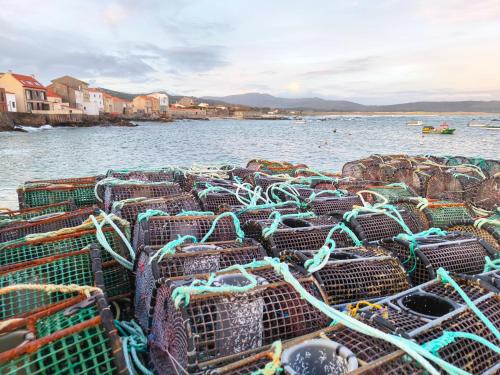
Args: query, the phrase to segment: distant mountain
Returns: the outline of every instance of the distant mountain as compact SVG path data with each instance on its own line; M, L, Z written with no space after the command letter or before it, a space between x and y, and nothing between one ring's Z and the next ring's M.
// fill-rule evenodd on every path
M419 102L379 106L373 105L364 105L349 101L331 100L327 100L319 98L285 98L275 97L269 94L253 93L245 93L247 94L225 96L223 97L203 97L202 100L212 100L235 105L240 105L254 107L307 110L318 111L345 112L483 112L500 113L500 101L468 101L446 102Z
M365 106L357 103L346 101L335 101L318 98L285 98L275 97L269 94L253 93L246 93L248 94L235 95L220 97L203 97L202 99L216 100L235 105L241 105L253 107L278 108L285 109L303 109L323 111L361 111L365 110Z

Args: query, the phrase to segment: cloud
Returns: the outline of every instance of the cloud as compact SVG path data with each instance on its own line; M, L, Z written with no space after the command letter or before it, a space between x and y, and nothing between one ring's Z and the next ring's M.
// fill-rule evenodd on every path
M147 59L165 62L168 66L166 72L187 73L197 73L206 72L218 67L223 66L227 64L223 56L225 49L221 46L213 46L209 45L193 47L189 46L180 46L164 48L159 47L153 44L137 45L137 50L141 52L141 56Z
M133 78L144 78L155 71L151 66L142 59L132 53L124 52L117 54L100 51L94 48L87 48L84 44L80 46L64 42L56 44L57 37L45 39L50 43L48 44L29 38L14 38L0 36L0 67L8 67L26 73L43 73L43 78L50 79L65 74L75 75L86 79L100 77L126 76Z
M436 23L441 23L445 22L457 24L468 23L492 21L498 22L500 18L500 1L496 0L441 0L437 1L429 0L420 0L417 6L417 10L416 14L425 20Z
M374 67L379 60L379 56L368 56L366 57L351 59L341 62L332 63L332 66L328 68L309 71L301 74L304 77L310 78L330 76L338 75L342 74L357 73L362 72L370 69Z

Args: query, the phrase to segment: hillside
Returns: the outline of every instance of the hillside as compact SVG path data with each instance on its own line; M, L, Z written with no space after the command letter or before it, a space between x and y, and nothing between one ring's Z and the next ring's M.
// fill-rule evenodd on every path
M224 102L235 105L242 105L254 107L279 108L282 109L296 109L318 111L347 112L481 112L500 113L500 101L466 101L448 102L444 101L440 102L419 102L377 106L375 105L364 105L348 101L328 100L317 98L285 98L275 97L269 94L253 93L226 96L220 97L204 97L203 100L207 99Z

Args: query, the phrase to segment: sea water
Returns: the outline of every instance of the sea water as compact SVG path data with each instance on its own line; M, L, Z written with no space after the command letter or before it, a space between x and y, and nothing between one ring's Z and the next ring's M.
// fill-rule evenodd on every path
M310 117L305 125L291 120L234 120L180 121L169 123L142 122L136 127L57 128L28 133L14 132L0 133L0 207L17 208L16 187L27 180L83 176L102 174L111 168L157 167L172 165L188 166L194 163L201 164L227 163L243 165L251 158L261 158L307 164L312 167L338 172L346 161L357 159L376 153L396 153L477 156L500 159L500 131L466 127L472 116L424 116L333 116L329 117ZM422 138L421 127L406 125L406 121L420 118L428 125L438 126L443 120L456 129L455 135L427 135Z

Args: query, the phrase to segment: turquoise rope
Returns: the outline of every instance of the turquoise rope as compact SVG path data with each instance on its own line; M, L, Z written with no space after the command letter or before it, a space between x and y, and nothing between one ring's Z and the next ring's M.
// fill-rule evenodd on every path
M420 347L419 345L411 341L395 335L387 334L379 330L353 318L333 308L309 293L291 273L286 263L282 263L277 259L272 259L267 257L263 260L273 267L276 273L283 276L285 281L291 285L300 295L304 299L313 306L333 320L339 322L348 328L352 329L363 334L378 338L393 344L406 352L424 367L430 374L436 375L440 373L426 359L430 359L451 374L468 374L468 373L445 361Z
M129 322L115 320L114 323L119 333L120 333L125 361L130 374L135 374L135 369L139 370L144 375L153 375L153 372L146 368L142 363L137 353L147 353L148 345L148 341L140 326L133 320Z
M331 254L336 247L335 241L331 238L336 231L340 230L341 233L344 232L351 238L356 246L361 246L362 242L358 239L354 232L343 223L339 223L329 231L324 244L312 258L307 260L304 265L309 274L310 273L316 272L323 268L328 261Z
M171 216L166 212L161 210L155 209L149 209L144 212L139 213L137 219L138 223L140 223L144 221L148 221L151 217L158 216Z
M485 265L483 273L484 272L488 272L492 270L495 270L500 269L500 259L492 260L491 259L489 256L486 256L485 259Z
M192 211L182 210L182 212L177 214L176 216L211 216L215 215L215 213L211 211Z
M264 204L260 204L252 206L247 206L244 208L240 210L235 212L236 215L239 216L249 211L258 210L268 209L272 208L272 209L276 208L285 207L291 205L297 205L297 201L287 201L285 202L281 202L275 203L273 202Z
M477 307L474 303L461 288L456 281L452 279L448 273L444 268L440 267L437 271L437 275L439 276L441 280L444 284L448 283L453 287L462 298L469 307L490 330L494 334L497 339L500 339L500 333L498 330L489 320Z
M268 219L274 219L270 226L263 229L262 234L263 238L267 238L273 234L278 229L279 225L284 219L289 218L314 218L317 216L311 212L292 214L287 214L283 215L278 211L273 211L270 215Z
M328 194L332 195L336 197L341 197L345 195L343 191L341 190L323 190L319 192L314 192L308 197L309 202L313 202L317 197L321 195Z
M174 255L176 247L181 245L188 240L192 240L194 244L198 241L196 237L191 235L187 235L183 236L178 235L178 238L169 242L164 246L160 249L150 258L149 263L150 265L157 257L159 262L167 255Z
M500 348L482 337L471 333L463 332L459 332L443 331L442 336L428 342L422 344L422 347L430 352L435 355L438 355L439 350L454 342L458 338L469 339L478 342L483 345L487 347L498 354L500 352Z
M395 239L405 240L409 242L409 254L407 259L401 262L403 265L407 264L413 258L413 264L411 268L406 272L410 273L414 272L417 265L417 257L415 253L415 248L418 247L418 239L432 235L445 236L449 233L439 228L429 228L431 229L415 234L411 235L404 233L402 233L396 236Z
M407 226L397 208L392 205L387 204L383 205L373 204L375 205L371 205L363 207L356 208L343 214L343 219L348 222L357 218L360 212L372 213L376 213L383 214L387 216L395 221L402 227L403 231L410 235L414 235L408 226Z
M237 238L240 242L244 239L245 235L244 231L241 229L240 222L236 215L232 212L224 212L215 218L210 229L209 230L201 240L200 242L205 242L211 235L215 229L216 226L219 220L225 217L232 217L235 228L235 233L236 231Z
M102 230L102 226L106 223L104 219L101 223L98 223L95 217L91 214L90 218L94 225L96 229L96 238L102 247L116 260L124 267L129 270L133 270L133 263L129 261L114 251L111 247L104 234Z
M185 306L189 305L191 295L199 295L205 293L243 293L249 291L257 286L257 279L252 275L247 272L245 268L240 265L236 265L226 269L225 271L233 270L235 269L239 270L244 277L249 281L249 284L242 286L225 285L215 286L212 285L216 278L215 274L212 274L207 281L201 280L195 280L188 286L181 286L174 289L172 296L176 308L180 308L181 302Z

